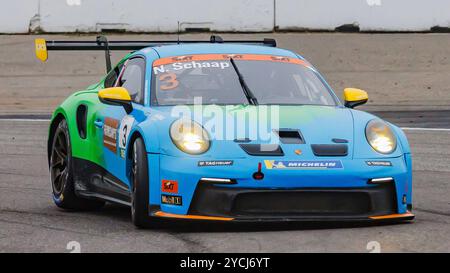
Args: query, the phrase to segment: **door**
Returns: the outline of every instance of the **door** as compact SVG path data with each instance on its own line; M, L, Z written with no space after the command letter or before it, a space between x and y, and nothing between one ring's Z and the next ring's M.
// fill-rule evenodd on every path
M124 108L120 106L107 105L96 114L96 127L103 136L100 144L103 148L103 152L102 159L104 167L109 174L104 176L105 187L113 186L118 187L122 190L128 190L130 184L127 176L126 155L126 149L129 136L134 124L136 123L134 115L137 110L133 110L130 114L127 114ZM126 61L120 71L114 84L115 87L123 87L127 89L132 100L133 109L140 108L144 101L145 60L141 57L134 57ZM106 80L105 87L109 87Z

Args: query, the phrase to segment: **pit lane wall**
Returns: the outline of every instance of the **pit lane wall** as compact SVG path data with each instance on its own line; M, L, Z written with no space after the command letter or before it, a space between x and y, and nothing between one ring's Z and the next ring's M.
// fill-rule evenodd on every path
M180 30L201 30L239 32L266 32L276 30L327 30L332 31L342 26L352 26L363 31L428 31L435 27L446 28L450 27L450 1L445 0L297 0L131 0L2 0L0 11L0 33L63 32L88 32L113 31L146 32L176 32L180 21Z

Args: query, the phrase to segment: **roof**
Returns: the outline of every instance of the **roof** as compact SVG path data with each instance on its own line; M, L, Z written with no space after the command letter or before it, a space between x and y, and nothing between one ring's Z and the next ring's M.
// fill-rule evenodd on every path
M158 54L160 58L183 55L202 54L263 54L281 56L296 58L299 56L293 52L288 50L275 47L253 45L239 44L232 44L210 43L197 43L193 44L184 44L166 45L156 46L152 47ZM143 54L148 53L148 49L142 49Z

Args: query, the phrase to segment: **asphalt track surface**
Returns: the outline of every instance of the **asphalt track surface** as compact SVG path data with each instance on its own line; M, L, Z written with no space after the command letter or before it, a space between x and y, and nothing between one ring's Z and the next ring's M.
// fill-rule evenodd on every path
M68 252L67 243L74 241L79 242L82 252L326 252L369 252L368 245L379 244L381 252L450 252L450 93L446 84L449 80L450 64L445 57L450 50L440 45L450 39L444 35L404 34L387 35L301 34L275 34L283 45L303 53L318 66L336 89L356 83L357 87L369 86L369 93L374 99L364 108L404 128L411 144L413 155L414 184L413 211L417 218L411 223L389 225L339 224L284 224L234 225L194 223L169 223L158 229L140 230L131 225L129 208L111 204L96 212L64 212L53 204L46 157L47 120L51 110L71 90L84 87L101 76L103 66L92 60L92 55L80 57L94 66L91 72L74 61L75 68L65 71L61 69L76 57L70 53L70 57L61 56L49 62L50 69L34 62L28 43L35 37L25 36L0 36L0 170L0 252ZM398 86L390 93L384 93L383 85ZM334 46L328 45L329 41L335 41ZM80 40L93 37L75 37ZM368 75L371 70L375 76Z

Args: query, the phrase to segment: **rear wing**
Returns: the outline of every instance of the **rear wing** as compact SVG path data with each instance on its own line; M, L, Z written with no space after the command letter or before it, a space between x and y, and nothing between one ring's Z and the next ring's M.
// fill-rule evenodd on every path
M108 41L105 36L98 36L95 41L47 41L41 38L35 40L35 45L36 57L40 60L44 62L48 59L48 51L69 51L86 50L93 51L97 50L101 51L105 51L106 67L108 73L111 69L110 50L121 51L134 51L153 46L176 44L201 43L225 43L248 44L262 45L265 46L276 47L276 41L273 39L265 38L261 41L249 40L234 40L224 41L220 36L212 35L209 41L194 40L182 41Z

